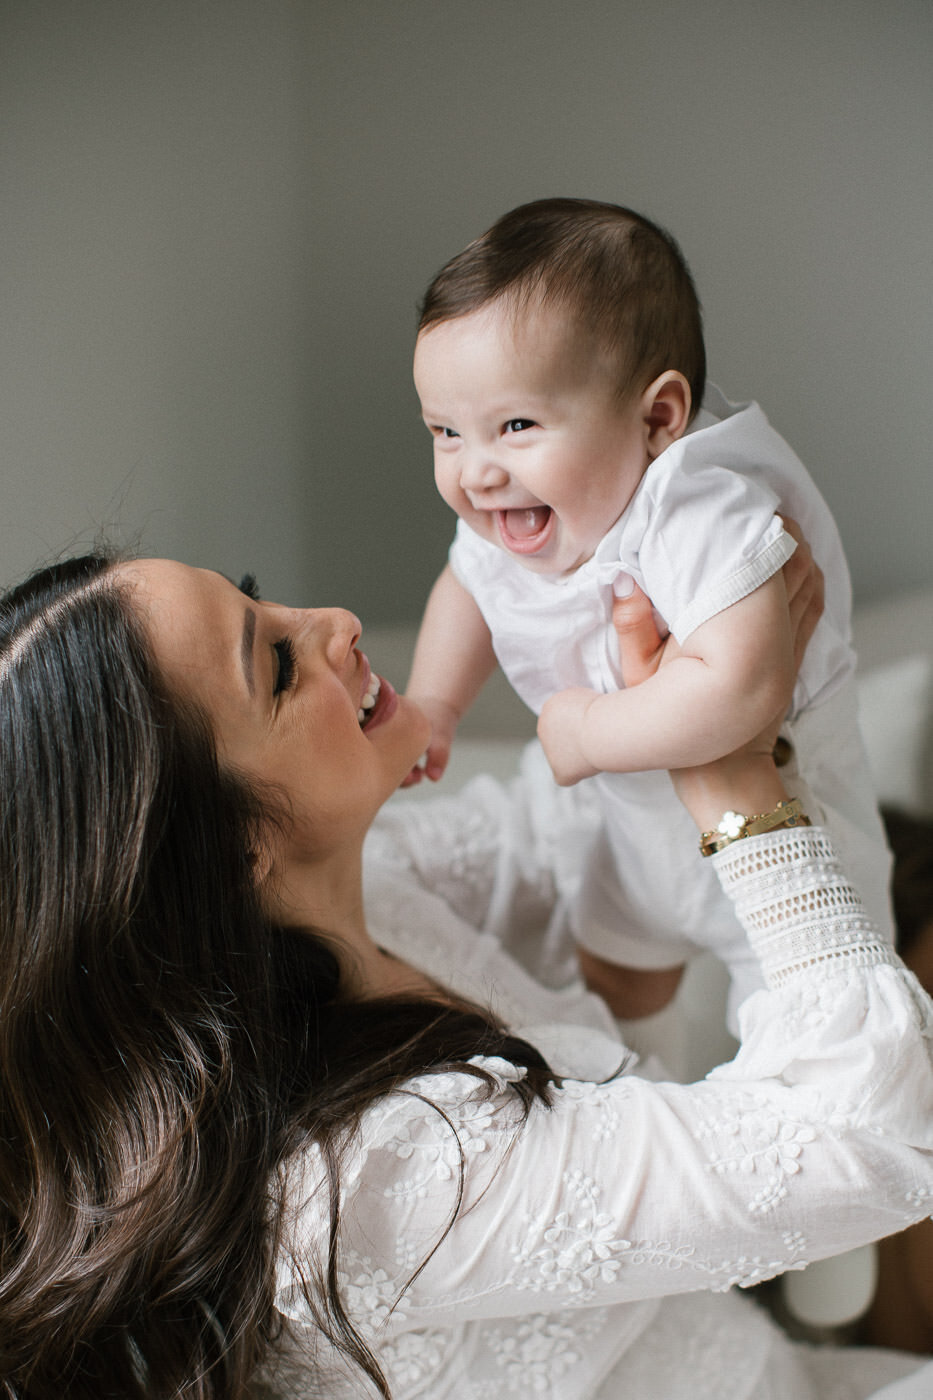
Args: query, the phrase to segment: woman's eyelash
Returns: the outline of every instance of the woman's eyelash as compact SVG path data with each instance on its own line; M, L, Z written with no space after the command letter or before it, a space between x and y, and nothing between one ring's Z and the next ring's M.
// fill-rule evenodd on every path
M288 690L294 683L297 666L297 659L294 645L290 638L283 638L272 644L277 658L277 669L273 687L273 693L276 697Z
M273 684L273 695L277 697L291 688L295 680L297 665L297 657L294 645L290 638L285 637L272 643L276 658L276 671ZM251 600L260 601L261 597L257 581L253 573L245 573L238 586L240 591Z
M272 643L276 658L276 671L273 684L273 695L277 697L291 688L295 680L297 665L297 657L294 645L290 638L283 638ZM260 601L261 597L256 577L248 572L242 577L238 586L240 591L251 600Z

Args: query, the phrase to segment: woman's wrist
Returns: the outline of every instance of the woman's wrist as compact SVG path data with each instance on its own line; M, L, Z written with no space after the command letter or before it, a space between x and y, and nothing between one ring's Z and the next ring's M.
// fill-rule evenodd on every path
M671 778L679 798L693 819L700 833L715 830L726 812L736 812L749 816L770 811L793 795L787 792L771 754L743 752L727 756L707 765L671 773Z

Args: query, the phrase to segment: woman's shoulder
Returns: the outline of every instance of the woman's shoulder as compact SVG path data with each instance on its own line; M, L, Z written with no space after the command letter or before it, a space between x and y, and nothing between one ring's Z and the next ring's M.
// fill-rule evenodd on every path
M367 1107L339 1150L339 1192L343 1213L368 1214L364 1203L378 1200L379 1218L420 1216L446 1218L465 1170L470 1176L479 1158L490 1164L500 1160L525 1120L526 1111L514 1087L524 1078L526 1070L498 1057L478 1056L461 1066L417 1074ZM326 1236L331 1205L327 1159L316 1141L308 1141L289 1161L286 1188L295 1241L302 1254Z

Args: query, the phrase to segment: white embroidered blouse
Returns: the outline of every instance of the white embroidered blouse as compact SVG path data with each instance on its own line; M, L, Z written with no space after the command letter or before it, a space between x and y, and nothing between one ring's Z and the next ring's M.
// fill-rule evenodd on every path
M734 1060L694 1085L657 1082L629 1070L606 1008L576 984L546 986L514 960L496 932L477 932L515 915L518 924L538 921L535 970L556 984L564 981L553 929L540 934L540 916L556 898L537 803L517 803L486 779L463 799L392 805L368 848L371 923L383 944L463 995L488 1002L565 1076L549 1108L535 1103L524 1123L511 1085L523 1072L499 1059L476 1060L493 1078L492 1090L462 1072L421 1076L367 1111L342 1178L339 1278L346 1310L379 1359L398 1400L492 1400L513 1395L589 1400L695 1397L866 1396L871 1385L916 1369L916 1357L875 1373L870 1358L816 1379L756 1308L723 1293L893 1232L933 1212L933 1013L929 999L872 927L820 828L779 832L737 843L715 857L720 877L761 959L768 986L742 1007L742 1047ZM301 1346L312 1346L313 1324L295 1276L303 1261L318 1261L327 1235L327 1203L317 1151L311 1146L295 1165L289 1245L280 1258L278 1307L297 1324L295 1358L283 1362L284 1394L303 1396ZM336 1363L326 1394L369 1395L358 1375ZM512 894L501 894L506 866Z

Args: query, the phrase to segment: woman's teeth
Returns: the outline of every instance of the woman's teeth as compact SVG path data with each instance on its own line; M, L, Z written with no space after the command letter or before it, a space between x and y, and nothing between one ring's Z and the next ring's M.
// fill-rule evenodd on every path
M361 726L364 725L378 698L381 684L380 679L377 675L373 674L370 679L367 689L357 713L358 720Z

